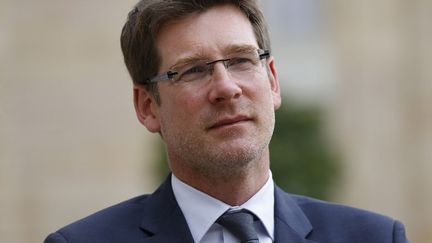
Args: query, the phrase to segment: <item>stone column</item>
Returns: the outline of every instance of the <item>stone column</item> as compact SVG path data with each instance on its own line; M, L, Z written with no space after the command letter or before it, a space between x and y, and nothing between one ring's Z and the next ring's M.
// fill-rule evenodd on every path
M411 242L430 242L432 238L432 208L432 177L428 174L432 173L432 55L431 51L432 35L430 25L432 21L432 2L425 0L379 0L349 1L331 0L329 5L328 13L332 21L334 41L339 63L338 92L333 104L332 127L344 152L345 162L345 176L340 200L345 203L383 213L401 219L406 225Z
M27 1L0 0L0 242L14 243L41 242L48 233L100 209L154 189L153 172L150 167L154 160L152 142L145 128L140 125L135 117L132 100L132 85L123 62L119 40L121 28L135 1L109 1L99 0L55 1L51 0Z

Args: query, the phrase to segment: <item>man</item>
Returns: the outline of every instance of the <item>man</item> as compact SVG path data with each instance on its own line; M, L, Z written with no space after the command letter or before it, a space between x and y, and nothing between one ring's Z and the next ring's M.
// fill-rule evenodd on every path
M45 243L112 243L144 242L148 243L197 242L276 242L283 243L306 242L406 242L403 224L387 217L364 211L286 193L273 184L269 164L269 144L273 131L275 119L274 111L281 105L280 88L274 59L270 54L270 44L266 25L256 1L248 0L217 1L213 0L141 0L129 15L120 37L126 64L133 80L134 103L138 119L150 132L159 133L165 144L172 175L152 194L138 197L101 211L63 228L47 237Z

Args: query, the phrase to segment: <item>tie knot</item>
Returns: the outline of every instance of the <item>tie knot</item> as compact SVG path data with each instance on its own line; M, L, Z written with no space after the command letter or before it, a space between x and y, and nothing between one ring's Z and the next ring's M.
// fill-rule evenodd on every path
M257 233L253 225L254 219L254 215L250 212L244 209L236 211L228 211L221 215L216 222L221 225L229 231L235 236L240 239L241 243L259 243Z

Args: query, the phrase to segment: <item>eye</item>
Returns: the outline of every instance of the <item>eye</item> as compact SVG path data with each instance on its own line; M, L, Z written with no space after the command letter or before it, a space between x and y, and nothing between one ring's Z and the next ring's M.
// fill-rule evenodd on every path
M204 72L206 71L206 67L202 65L197 65L199 66L193 66L193 67L188 69L183 72L183 75L187 75L199 73Z
M194 65L187 67L185 67L183 71L180 72L179 81L188 82L194 81L199 79L206 75L208 70L208 67L204 64L197 64L199 65Z
M244 71L252 69L256 66L257 62L252 58L246 57L234 57L236 58L231 58L227 65L227 67L234 71Z
M238 57L230 59L229 64L229 66L235 65L246 64L252 64L255 62L252 59L248 58L241 57Z

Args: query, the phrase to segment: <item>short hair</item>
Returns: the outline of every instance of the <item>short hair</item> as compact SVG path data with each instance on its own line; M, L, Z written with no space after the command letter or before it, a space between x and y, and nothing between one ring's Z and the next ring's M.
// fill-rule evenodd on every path
M122 30L121 37L121 46L127 68L134 84L142 84L147 79L157 75L161 62L161 58L156 43L157 34L162 27L168 22L182 19L197 13L201 13L215 6L227 4L231 4L237 7L248 19L252 26L256 40L260 49L270 50L270 40L267 25L260 7L257 0L140 0L128 14L128 18ZM152 84L146 84L146 89L159 100L159 96L156 82Z

